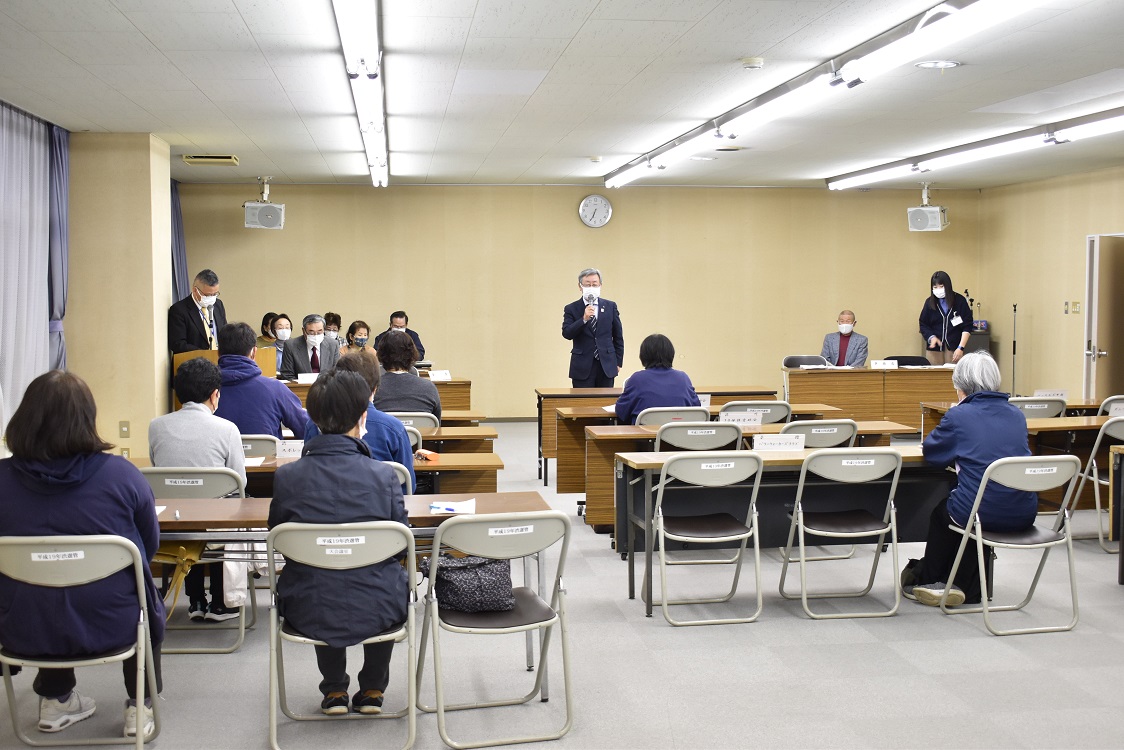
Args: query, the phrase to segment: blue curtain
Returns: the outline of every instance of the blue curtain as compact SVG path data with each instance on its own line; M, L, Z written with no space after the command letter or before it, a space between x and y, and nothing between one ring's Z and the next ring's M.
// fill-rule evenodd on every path
M51 124L50 129L48 286L50 319L49 328L49 368L65 370L67 366L67 353L63 322L66 311L68 291L68 273L69 143L69 131Z
M171 248L173 295L173 299L177 301L182 299L190 294L190 283L187 267L186 250L180 201L177 181L171 180Z

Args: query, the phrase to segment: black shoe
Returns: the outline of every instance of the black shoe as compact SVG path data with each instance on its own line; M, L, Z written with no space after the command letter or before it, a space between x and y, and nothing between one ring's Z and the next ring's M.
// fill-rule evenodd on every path
M916 559L910 559L900 575L900 588L904 597L917 602L917 598L914 594L914 587L917 583L916 576L916 567L919 565L920 561Z
M346 692L333 692L326 694L321 704L321 712L327 715L340 715L347 714L349 710L348 705L348 696Z
M190 602L188 613L189 619L195 621L203 620L207 613L208 606L206 600L194 601Z
M229 620L238 617L241 611L240 608L227 608L216 602L212 602L207 611L205 617L206 620L215 622Z
M369 690L355 694L352 699L352 705L355 711L362 714L378 714L382 712L383 699L383 695L382 691L376 690Z

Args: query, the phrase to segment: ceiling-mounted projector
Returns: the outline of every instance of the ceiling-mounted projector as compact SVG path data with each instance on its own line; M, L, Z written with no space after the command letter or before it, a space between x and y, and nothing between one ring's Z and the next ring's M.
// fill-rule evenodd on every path
M245 228L280 229L284 227L284 204L279 204L255 202L248 202L244 204L245 210Z
M940 206L933 206L929 204L929 183L922 183L922 205L908 208L907 215L909 231L941 231L948 226L947 208Z

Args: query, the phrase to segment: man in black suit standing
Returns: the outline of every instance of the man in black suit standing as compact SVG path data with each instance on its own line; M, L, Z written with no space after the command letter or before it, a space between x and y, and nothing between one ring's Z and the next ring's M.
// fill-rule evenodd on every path
M198 350L217 349L217 331L227 323L224 306L219 297L219 279L216 273L209 269L203 269L195 277L190 295L172 305L168 312L168 341L172 354Z
M302 334L286 343L281 362L281 369L279 377L283 380L296 380L299 374L326 372L335 366L339 358L339 346L336 340L325 338L325 320L323 316L316 314L309 314L302 321Z
M601 297L601 275L599 269L589 268L580 272L578 279L582 298L565 306L562 334L565 339L573 341L569 373L574 387L613 387L615 379L623 364L624 348L623 331L617 304Z

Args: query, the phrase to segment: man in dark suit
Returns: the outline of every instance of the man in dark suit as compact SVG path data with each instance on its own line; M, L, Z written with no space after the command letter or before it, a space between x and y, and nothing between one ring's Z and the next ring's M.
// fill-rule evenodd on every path
M217 348L217 331L227 323L225 309L219 297L219 278L211 269L203 269L194 279L191 294L170 307L168 313L168 340L171 351L176 353Z
M580 272L578 279L582 298L565 306L562 334L565 339L573 341L569 373L574 387L612 387L623 364L624 348L623 331L617 306L614 302L600 297L601 287L601 275L599 269L589 268Z
M303 320L303 334L286 343L282 356L280 378L286 380L296 380L298 374L325 372L335 366L339 358L339 346L336 340L326 338L324 333L325 321L323 316L316 314L309 314Z
M425 360L425 349L417 332L407 327L409 318L405 311L398 310L390 314L390 325L387 330L377 336L372 344L376 350L382 337L394 330L402 331L409 335L413 341L418 351L418 360Z

